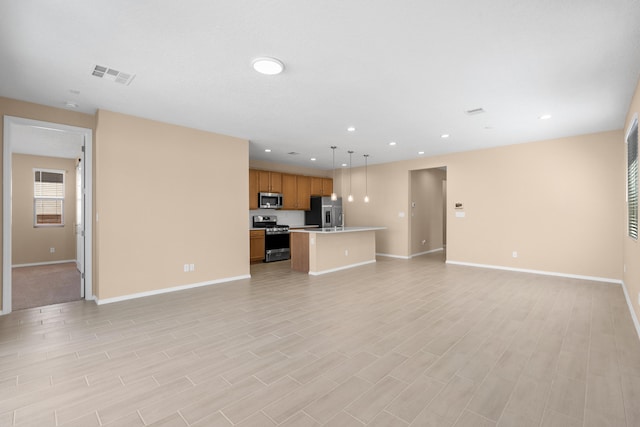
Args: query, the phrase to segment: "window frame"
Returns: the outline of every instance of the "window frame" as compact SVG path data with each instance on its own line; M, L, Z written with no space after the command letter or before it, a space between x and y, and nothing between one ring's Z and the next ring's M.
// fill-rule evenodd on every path
M43 168L33 168L32 178L33 180L33 224L34 228L65 227L65 209L66 185L66 171L64 170ZM62 196L49 196L41 197L36 196L36 192L35 187L37 182L35 177L37 172L43 173L53 173L62 175ZM38 223L38 213L37 203L41 200L52 200L60 202L60 223Z
M632 119L629 127L625 135L626 161L626 170L627 190L626 194L627 216L627 236L636 241L638 240L638 216L639 182L638 136L638 114L636 113ZM635 159L630 159L633 147L628 144L635 143ZM631 140L635 132L635 141Z

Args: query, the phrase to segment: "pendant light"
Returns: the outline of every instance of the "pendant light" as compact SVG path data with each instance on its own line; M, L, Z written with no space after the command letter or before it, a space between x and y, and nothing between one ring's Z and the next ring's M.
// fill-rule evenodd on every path
M364 201L365 203L369 203L368 190L368 179L367 160L369 154L364 154L365 162L365 194Z
M335 184L335 149L338 147L334 146L331 146L332 152L333 153L332 160L333 178L334 186ZM337 196L334 190L331 194L331 199L332 201L336 201L337 200Z
M352 193L351 189L352 187L351 183L352 181L351 177L352 173L352 154L354 153L353 149L348 151L349 155L349 189L348 202L353 202L354 199Z

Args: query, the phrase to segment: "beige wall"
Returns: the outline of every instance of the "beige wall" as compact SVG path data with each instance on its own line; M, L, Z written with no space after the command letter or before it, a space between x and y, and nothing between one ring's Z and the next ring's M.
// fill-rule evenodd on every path
M96 150L96 229L97 297L104 299L180 286L249 275L249 243L246 224L248 176L248 141L101 110L97 114ZM183 273L184 263L195 264L195 272Z
M0 97L0 116L2 116L2 120L0 120L0 138L2 138L4 143L4 116L11 116L62 124L91 129L95 131L95 118L93 115L76 112L58 108L54 108L36 104ZM2 151L0 151L0 169L2 166ZM2 277L1 273L2 267L0 262L0 277ZM2 217L2 212L0 212L0 220ZM0 256L2 250L0 247Z
M249 160L249 167L253 169L281 172L291 174L311 176L328 177L328 178L332 177L332 170L325 170L310 168L294 165L279 163L256 160Z
M56 158L19 154L13 154L12 159L12 264L14 265L72 260L76 259L76 243L74 231L76 217L75 194L75 167L76 161L72 159ZM33 205L34 189L34 168L65 170L64 227L34 227L34 209ZM56 249L54 253L49 253L52 247Z
M599 277L620 280L622 276L621 262L622 256L621 228L625 190L619 181L625 177L619 163L623 152L621 130L586 135L379 165L369 166L369 194L372 202L367 206L358 198L346 208L349 225L384 225L390 228L385 232L377 232L377 252L408 257L410 248L408 228L410 203L410 171L447 166L447 259L453 261ZM364 187L363 171L360 167L354 174L354 185L361 194ZM454 202L464 203L466 218L455 218ZM518 251L518 258L512 258L512 251Z
M627 228L627 208L626 201L623 200L622 204L624 212L623 216L624 220L623 228L624 242L624 264L626 268L623 278L629 297L637 318L640 319L640 245L638 241L628 237ZM635 114L640 114L640 82L639 82L632 100L625 123L625 132L628 130ZM624 171L624 175L620 179L620 186L626 188L626 145L623 137L618 143L624 151L619 167Z
M424 169L411 172L411 193L409 215L410 221L410 242L412 255L421 253L443 247L444 217L444 204L443 183L446 179L446 171L439 169Z

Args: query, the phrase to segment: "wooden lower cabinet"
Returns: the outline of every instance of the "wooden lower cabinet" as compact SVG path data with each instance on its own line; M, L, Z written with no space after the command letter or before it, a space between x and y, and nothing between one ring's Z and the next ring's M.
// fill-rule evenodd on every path
M290 233L291 261L291 268L296 271L307 273L309 272L309 233Z
M265 257L265 230L249 230L250 244L250 262L260 262L264 261Z

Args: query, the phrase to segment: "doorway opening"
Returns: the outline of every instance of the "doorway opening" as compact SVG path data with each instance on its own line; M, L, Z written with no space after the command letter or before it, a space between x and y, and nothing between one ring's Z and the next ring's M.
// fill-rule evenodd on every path
M3 177L3 264L2 315L18 309L35 307L81 299L93 299L91 275L92 207L91 165L92 161L92 130L84 128L20 118L4 116Z
M411 206L409 250L412 258L418 256L430 254L434 257L440 256L445 263L446 259L446 243L447 239L446 224L447 167L441 167L410 171Z

